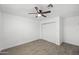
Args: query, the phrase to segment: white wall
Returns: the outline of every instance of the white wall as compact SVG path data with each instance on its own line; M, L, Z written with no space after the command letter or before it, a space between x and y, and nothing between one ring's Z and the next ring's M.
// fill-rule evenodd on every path
M39 29L39 22L33 19L29 19L24 17L16 16L8 14L3 13L3 30L4 28L3 32L3 36L4 44L2 41L3 45L2 49L3 47L3 49L15 46L21 44L29 42L34 40L39 39L40 34L38 33L40 32Z
M64 42L70 43L71 44L78 45L79 47L79 16L74 16L76 17L72 17L64 19L64 28L63 26L64 30Z
M1 39L1 19L2 21L1 16L1 11L0 14L0 41Z
M1 36L2 38L1 33L2 35L1 30L2 28L1 27L2 23L1 25L2 17L1 18L2 14L0 11L0 50L2 46L1 41L1 39L2 41Z
M39 23L42 23L34 19L29 19L25 17L15 16L10 14L0 13L0 33L1 31L0 36L0 49L3 49L19 45L25 43L35 40L41 38L40 35L41 34L40 31L41 30L40 27ZM63 33L63 40L64 38L63 42L66 42L71 44L78 45L79 47L79 16L74 16L76 17L72 17L64 19L63 20L63 31L62 29ZM44 20L43 21L47 22L45 21L50 19L51 21L51 18L48 18Z
M0 12L0 51L1 51L4 44L4 41L2 36L3 34L3 23L2 25L3 21L2 16L2 12Z

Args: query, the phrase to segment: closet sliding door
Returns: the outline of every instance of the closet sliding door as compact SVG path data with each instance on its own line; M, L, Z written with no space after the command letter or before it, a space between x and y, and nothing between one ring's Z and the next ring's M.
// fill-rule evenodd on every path
M56 27L56 23L54 22L50 22L48 23L43 23L42 26L42 31L43 39L50 41L52 41L54 44L58 38L57 33Z
M56 44L59 45L61 44L61 39L62 41L61 36L61 32L60 23L60 19L59 18L55 18L55 19L45 21L41 23L41 27L42 39L43 39Z

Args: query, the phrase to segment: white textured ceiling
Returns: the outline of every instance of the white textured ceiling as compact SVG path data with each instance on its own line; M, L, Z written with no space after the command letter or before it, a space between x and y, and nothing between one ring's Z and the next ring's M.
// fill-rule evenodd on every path
M47 14L48 17L46 18L50 18L56 16L66 17L64 18L75 16L79 16L79 4L54 4L54 7L52 8L48 8L47 5L49 4L0 4L0 11L5 13L14 14L12 15L22 16L30 18L35 18L35 15L31 15L27 13L32 12L36 12L34 8L36 6L43 10L48 11L46 10L51 10L52 12L53 13ZM42 18L44 17L39 17Z

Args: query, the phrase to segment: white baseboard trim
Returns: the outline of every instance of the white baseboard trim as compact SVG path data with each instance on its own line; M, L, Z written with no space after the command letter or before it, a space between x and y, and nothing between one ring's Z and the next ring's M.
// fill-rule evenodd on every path
M64 43L67 43L72 45L79 46L79 44L71 43L73 42L64 41Z
M39 39L36 39L32 40L24 42L14 45L4 48L0 49L0 51L10 48L14 47L27 43L31 42L35 40L37 40Z

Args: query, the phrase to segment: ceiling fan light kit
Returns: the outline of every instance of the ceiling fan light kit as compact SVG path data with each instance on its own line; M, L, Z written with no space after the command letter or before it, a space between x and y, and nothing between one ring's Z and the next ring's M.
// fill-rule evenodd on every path
M39 17L42 15L38 14Z

